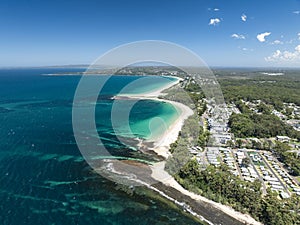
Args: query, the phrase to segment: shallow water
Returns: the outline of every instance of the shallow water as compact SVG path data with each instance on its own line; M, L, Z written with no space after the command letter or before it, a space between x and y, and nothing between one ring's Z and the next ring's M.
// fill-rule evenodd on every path
M76 71L79 69L18 69L4 70L0 71L0 213L0 223L5 225L38 224L102 224L199 224L175 206L151 191L140 188L133 192L124 191L122 187L94 173L84 160L75 142L72 129L72 101L80 76L41 76L41 74ZM96 120L98 132L103 142L113 155L118 156L152 160L119 143L111 127L107 122L110 115L109 111L112 101L108 96L115 94L120 88L138 78L134 76L123 76L112 78L103 92L103 98L98 101L96 109ZM158 116L164 117L168 124L176 117L176 110L167 104L146 100L139 102L133 110L130 119L133 133L139 137L144 138L149 137L151 131L145 127L148 121ZM122 103L126 106L126 102Z

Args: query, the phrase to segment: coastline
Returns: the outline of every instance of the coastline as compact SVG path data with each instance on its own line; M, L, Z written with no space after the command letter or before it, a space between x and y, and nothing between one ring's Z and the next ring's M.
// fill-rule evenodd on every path
M244 214L233 209L232 207L221 204L222 203L215 202L204 197L200 195L194 193L184 188L169 174L164 170L165 162L163 162L165 161L154 164L153 166L150 166L152 170L152 175L151 173L152 178L160 182L164 185L173 189L174 189L184 196L186 196L198 202L204 203L208 205L212 208L222 212L227 215L244 224L255 225L263 225L263 224L257 221L249 215L248 214Z
M194 204L198 207L205 205L204 210L207 206L215 213L219 214L223 212L226 216L225 221L229 221L232 220L231 223L242 224L261 225L263 224L257 221L249 215L241 213L228 206L213 201L185 189L169 174L164 169L165 165L165 161L162 161L150 166L151 172L151 178L159 182L160 188L147 185L145 185L168 199L175 199L174 202L178 201L177 197L182 199L189 198L189 203ZM139 99L147 99L165 102L173 105L179 113L179 116L166 131L164 134L151 140L147 140L144 142L153 142L155 147L151 148L156 154L165 158L166 159L172 155L169 151L170 145L177 140L179 132L183 125L185 120L194 113L189 107L183 104L176 102L158 98L164 94L163 91L179 83L181 78L177 78L177 80L154 91L147 93L140 94L120 95L118 96ZM202 216L203 211L194 208L189 211L193 216L197 217L209 224L214 224L210 221L215 219L210 218L206 218ZM218 215L219 222L223 219L222 215ZM165 193L165 192L170 187L169 195ZM173 193L178 192L173 196L169 196Z
M154 140L153 139L154 145L154 146L152 150L157 154L167 159L167 158L171 156L171 153L169 152L170 144L174 143L177 139L185 120L189 117L194 114L193 110L183 104L180 103L167 100L159 99L160 100L171 104L180 112L179 116L172 124L164 133L164 134Z
M179 115L177 119L173 122L163 134L145 141L146 142L153 142L153 148L151 148L157 155L167 158L171 155L169 151L169 146L177 140L179 132L180 132L185 120L190 116L194 114L193 110L184 104L168 100L159 98L159 97L164 95L163 91L168 89L179 83L183 79L176 77L171 77L176 79L176 81L170 83L156 90L146 93L138 94L133 94L119 95L115 98L121 97L125 97L133 99L145 99L163 102L171 104L177 111Z

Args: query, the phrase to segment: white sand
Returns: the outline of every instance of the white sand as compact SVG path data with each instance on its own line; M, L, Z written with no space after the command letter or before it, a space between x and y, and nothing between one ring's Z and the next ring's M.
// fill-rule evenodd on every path
M145 97L158 99L157 98L160 96L164 95L166 93L162 93L163 91L168 89L177 84L182 80L184 79L177 77L173 77L172 75L172 78L176 78L176 80L156 90L148 93L143 93L142 96Z
M164 170L165 166L165 161L162 161L151 166L152 172L152 177L166 185L171 187L175 189L185 195L190 197L195 200L205 202L238 220L245 223L255 225L264 225L254 219L249 215L241 213L228 206L215 202L204 197L196 194L185 189L170 175ZM167 158L171 155L169 151L170 144L176 141L178 137L178 134L182 127L185 119L186 119L194 113L189 107L180 103L172 101L159 99L156 97L162 94L161 92L166 89L176 84L173 83L166 87L166 86L159 90L145 95L143 97L149 98L170 103L180 111L180 115L178 118L168 130L159 138L155 141L154 146L154 150L157 154ZM178 80L176 83L180 82Z
M169 151L170 144L174 143L177 139L180 131L184 123L185 119L186 119L194 113L192 109L185 105L184 104L168 100L163 99L159 99L158 97L164 95L163 91L179 83L181 79L182 78L177 78L177 80L168 84L164 86L159 89L152 92L140 94L135 94L125 95L124 96L132 98L144 99L148 99L158 101L160 101L172 104L176 109L179 114L179 115L175 122L165 131L163 135L148 140L148 142L154 142L154 147L152 150L156 152L157 154L166 158L167 158L171 155ZM119 95L119 96L123 96L124 95Z
M178 80L167 85L153 92L140 95L128 95L132 98L145 99L149 99L161 101L166 102L171 104L178 110L180 115L177 119L167 130L163 135L151 141L154 141L154 146L153 150L159 155L167 158L171 155L169 151L170 144L176 141L178 137L179 132L183 125L185 120L194 113L190 108L183 104L177 102L161 99L157 97L163 95L162 91L167 89L180 82L180 77ZM160 181L164 184L173 188L185 195L188 196L197 201L201 201L207 203L216 208L236 219L240 221L248 224L257 225L263 225L262 223L258 222L249 215L240 213L236 211L232 208L213 201L189 191L185 189L170 175L164 170L165 166L165 161L162 161L151 166L152 172L152 177L156 180Z
M176 141L178 137L178 135L183 125L185 120L195 112L188 107L180 103L167 100L163 100L161 101L167 102L171 104L178 110L179 114L179 116L173 124L166 130L164 134L154 140L150 140L154 142L154 146L153 150L159 155L164 157L167 158L171 155L169 151L170 145Z
M201 201L209 204L213 207L218 209L230 216L244 223L250 224L253 225L264 225L254 219L249 215L238 212L232 208L213 201L206 198L200 195L198 195L185 189L170 175L164 170L165 165L165 161L162 161L151 166L152 172L152 177L157 180L168 186L169 186L175 189L185 195L197 201Z

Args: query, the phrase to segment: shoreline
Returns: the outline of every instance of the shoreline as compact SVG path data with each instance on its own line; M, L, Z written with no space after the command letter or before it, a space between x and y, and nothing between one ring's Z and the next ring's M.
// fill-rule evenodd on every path
M249 215L248 214L244 214L235 210L231 207L217 202L215 202L200 195L194 193L184 188L169 174L164 170L165 163L164 161L162 162L157 163L150 167L152 171L151 177L156 180L160 182L164 185L173 189L174 189L184 196L190 197L193 200L207 204L213 208L220 211L229 216L242 223L248 224L251 225L263 225L263 224L257 221Z
M166 102L171 104L175 107L177 111L180 111L179 117L176 119L164 133L164 134L158 137L153 140L154 144L153 148L152 150L159 155L162 156L167 159L167 158L171 156L171 153L169 152L170 144L174 143L178 138L179 133L181 130L185 120L194 114L193 110L183 104L180 103L162 99L163 102Z
M121 97L125 97L131 99L145 99L163 102L171 104L175 108L179 115L177 119L169 126L163 134L153 138L143 141L147 143L152 142L153 144L153 148L151 148L156 154L165 158L166 159L172 155L169 151L169 146L177 140L179 132L180 132L185 120L190 116L194 114L193 110L184 104L168 100L159 98L159 97L164 95L163 91L164 91L178 84L183 78L173 77L171 78L176 78L176 81L170 83L158 89L153 91L140 94L125 94L117 95L116 98Z
M194 201L199 204L203 204L209 206L212 211L221 213L219 212L226 214L227 218L226 219L232 218L238 222L245 224L254 225L264 225L257 221L249 215L241 213L235 210L231 207L215 202L204 197L187 190L180 185L173 177L164 170L165 165L165 161L162 161L150 166L151 172L151 178L157 181L163 186L161 190L150 185L151 189L170 200L171 199L175 199L174 201L179 201L175 197L180 194L183 200L186 196L192 200L188 202ZM174 77L178 79L177 80L154 91L148 93L138 94L120 95L116 96L138 99L146 99L164 102L171 104L175 107L177 111L180 111L179 117L168 127L164 134L151 140L145 140L145 142L153 142L154 144L153 148L151 148L156 154L165 158L166 159L172 155L169 151L170 145L177 140L179 132L183 125L185 120L190 116L194 114L193 110L187 106L181 103L176 102L158 98L163 95L164 95L163 91L179 83L182 78ZM191 214L199 219L199 218L209 224L212 224L209 219L204 217L200 214L195 213L196 209L190 211ZM170 193L177 191L178 193L174 197L169 195L164 192L167 187L171 188ZM149 184L145 186L149 188Z

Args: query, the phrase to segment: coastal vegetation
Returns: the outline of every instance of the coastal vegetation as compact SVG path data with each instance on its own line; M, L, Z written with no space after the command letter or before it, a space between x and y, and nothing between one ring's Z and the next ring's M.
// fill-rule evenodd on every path
M204 130L199 126L198 119L194 116L190 116L185 122L180 133L179 134L178 138L175 142L170 145L170 150L168 150L172 153L172 157L171 157L167 160L165 169L171 174L173 174L177 173L179 168L183 167L189 161L191 157L191 155L188 150L190 146L194 146L198 144L199 140L205 139L205 137L206 133L202 131Z
M300 140L300 132L294 130L291 126L286 124L276 116L270 113L270 109L264 104L260 104L259 109L259 114L252 111L241 101L237 101L236 104L237 108L242 112L239 114L232 114L229 120L229 124L231 131L235 136L240 138L251 137L264 138L275 137L279 135L284 136L288 136Z
M284 163L288 168L291 174L295 176L300 176L300 163L298 154L295 152L291 151L291 147L288 144L277 141L275 146L274 151L280 161Z
M170 152L172 153L172 157L169 158L166 163L166 170L171 174L177 173L179 168L183 167L190 159L191 155L188 149L193 146L197 146L203 148L205 147L208 141L209 137L209 132L203 128L200 124L200 117L206 110L207 106L202 91L199 92L199 85L191 85L191 81L187 83L181 84L183 88L176 86L172 88L167 90L167 94L163 98L170 100L179 102L187 105L194 110L195 114L187 119L185 121L180 132L179 133L177 141L170 145Z
M177 141L170 145L172 156L168 158L165 168L184 188L219 203L230 206L241 213L247 213L257 220L267 225L300 224L300 197L293 193L288 198L280 197L280 192L276 192L257 179L251 182L234 173L225 163L221 162L216 166L207 164L199 159L201 154L205 154L208 139L210 134L200 117L207 111L205 96L199 85L190 78L183 76L183 80L177 86L170 88L162 98L182 103L193 109L196 113L186 120L179 134ZM268 150L282 162L289 173L294 176L300 176L300 165L297 152L291 150L290 145L275 140L275 136L287 136L296 141L300 141L300 132L296 131L291 125L287 124L285 119L295 119L294 106L299 104L300 79L292 71L285 76L272 76L264 75L260 72L250 71L234 73L227 71L217 71L217 77L222 89L226 102L236 109L231 115L228 122L230 132L234 134L234 138L226 143L224 147L240 148L245 147L251 149ZM240 164L245 168L249 167L252 163L250 158L245 157ZM155 75L165 75L167 70L162 70ZM192 149L198 149L199 155L193 156L197 153ZM278 116L277 112L285 116L284 118ZM178 71L176 76L180 76Z
M269 187L263 195L262 183L257 179L251 182L242 179L232 173L224 162L219 166L210 165L206 167L202 165L193 157L189 153L188 149L191 144L191 137L189 133L196 128L191 124L198 124L196 118L191 118L185 123L189 124L190 130L184 126L177 141L171 145L170 149L172 156L166 165L166 169L174 175L176 180L186 189L222 204L228 205L240 212L249 214L257 220L267 225L300 224L300 197L294 194L289 198L280 198L279 193L271 191ZM292 114L292 109L284 107L286 103L299 104L299 94L300 87L296 77L291 78L296 82L292 84L286 78L275 78L277 84L275 90L268 91L274 82L270 82L270 78L256 74L255 76L240 79L224 77L220 79L221 86L224 92L225 100L229 103L234 103L241 113L234 113L230 116L228 124L236 138L236 143L231 144L242 146L243 139L253 140L251 148L255 146L259 149L265 149L273 152L281 162L285 164L291 175L300 176L300 165L297 153L292 151L289 145L278 141L271 141L271 139L277 136L287 136L293 139L300 140L300 133L277 116L273 114L273 110L278 110L283 114L288 116ZM195 84L190 83L186 86L186 90L194 102L201 103L204 97L203 94ZM207 138L207 134L201 126L197 145L205 147ZM246 104L246 102L256 102L255 111ZM242 163L245 168L250 164L249 158L245 158ZM200 117L206 109L206 104L203 111L197 111ZM259 139L264 141L254 142ZM204 141L200 141L202 136ZM191 159L187 163L187 158Z
M300 205L300 198L293 195L291 198L278 201L278 194L275 193L268 190L268 195L262 197L261 184L258 180L251 182L241 180L230 172L226 165L222 164L221 166L217 167L210 165L205 170L201 169L197 161L193 159L186 164L175 176L176 180L185 188L196 193L206 197L217 202L228 205L243 213L248 213L256 219L268 225L300 224L300 213L299 209Z
M229 125L233 134L237 137L242 138L251 137L264 138L275 137L279 135L284 136L288 136L292 138L296 138L300 140L300 133L294 130L291 126L287 125L274 115L259 114L251 113L243 113L241 114L231 114L229 121Z

